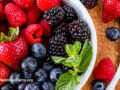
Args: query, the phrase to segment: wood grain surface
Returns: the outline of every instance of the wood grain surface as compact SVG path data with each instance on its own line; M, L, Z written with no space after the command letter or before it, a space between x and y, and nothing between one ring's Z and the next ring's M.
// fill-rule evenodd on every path
M102 20L102 10L103 0L98 0L98 4L94 9L90 10L88 10L92 18L96 29L97 35L98 44L97 57L95 67L97 66L100 61L104 58L108 57L111 58L115 66L116 71L117 70L120 59L120 40L118 40L114 42L109 41L106 37L106 33L105 32L108 27L112 27L114 26L120 28L118 22L118 20L117 19L112 21L108 23L104 23ZM89 79L82 89L83 90L92 90L91 88L91 84L94 79L92 75L93 75L92 73ZM120 80L118 84L115 89L116 90L120 90Z

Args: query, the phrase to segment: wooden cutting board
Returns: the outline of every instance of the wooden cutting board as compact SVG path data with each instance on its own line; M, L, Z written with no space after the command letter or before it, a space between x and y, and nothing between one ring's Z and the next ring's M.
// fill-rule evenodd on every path
M107 57L111 58L115 66L116 71L117 70L119 61L120 61L120 39L114 42L109 41L106 37L106 33L105 32L108 27L112 27L114 26L120 28L119 26L120 26L118 23L118 20L114 20L108 23L104 23L102 20L102 9L103 1L105 0L98 0L98 4L94 9L90 10L88 10L92 18L96 29L97 35L98 44L97 57L95 65L95 68L101 60L102 59ZM89 79L85 85L84 86L82 90L92 90L91 88L91 84L94 79L93 76L93 75L92 73ZM118 84L115 89L116 90L120 90L120 80Z

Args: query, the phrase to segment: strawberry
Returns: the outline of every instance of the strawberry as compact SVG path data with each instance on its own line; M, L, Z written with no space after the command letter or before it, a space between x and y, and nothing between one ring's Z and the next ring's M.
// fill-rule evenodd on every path
M20 66L21 62L26 56L28 53L28 44L24 37L23 36L19 36L17 37L19 31L18 28L14 29L15 28L10 28L10 30L8 36L9 37L5 36L2 32L1 34L0 37L1 35L0 42L1 42L0 45L0 61L6 64L10 67L15 70L20 70Z
M37 0L37 5L43 12L44 10L44 12L49 10L53 7L60 6L61 2L61 0Z
M0 1L0 21L6 20L6 16L3 8L5 7L3 5Z
M6 26L7 25L1 24L0 25L0 32L4 32L2 33L7 34L8 30Z
M119 17L120 15L120 8L119 10L120 6L120 0L104 0L103 11L103 13L102 18L105 23L106 23L114 19Z
M9 78L9 77L11 73L11 71L4 63L0 62L0 77L1 81L0 82L0 86L6 83L5 82L4 80ZM3 80L3 81L2 82L2 80Z
M34 5L34 0L13 0L14 2L22 8L28 9L28 8L32 7L33 3Z
M34 24L36 24L39 18L41 13L39 9L35 6L31 8L27 11L27 25Z
M110 82L114 76L115 74L115 68L111 60L112 59L106 58L102 60L95 69L93 74L96 80L97 79L101 79L107 82Z
M43 35L47 37L50 37L51 35L51 27L50 26L45 19L42 19L40 22L40 24L43 28L44 29L43 32L44 34Z
M10 25L14 27L21 26L26 22L26 16L22 9L17 6L16 5L12 3L8 3L5 8L5 13L7 17L8 21L10 24Z
M42 43L47 49L48 47L48 40L44 38L42 38Z
M30 45L34 45L33 44L42 42L43 30L42 26L38 24L34 24L30 25L26 28L25 33L26 38Z

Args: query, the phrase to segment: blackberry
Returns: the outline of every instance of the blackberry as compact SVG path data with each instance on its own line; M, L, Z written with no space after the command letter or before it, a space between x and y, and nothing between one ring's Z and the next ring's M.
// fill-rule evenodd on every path
M80 0L86 7L90 9L94 8L97 4L98 0Z
M68 6L63 6L63 10L65 11L65 21L70 22L76 19L76 13L73 8L72 8Z
M73 22L69 24L69 30L68 28L69 36L73 39L70 41L81 41L79 42L84 43L86 39L90 39L90 31L88 26L85 22L78 20L77 20L73 21Z
M52 26L55 26L59 24L64 18L65 13L63 9L61 7L57 6L58 7L55 7L48 11L47 10L43 16L46 20L48 23L49 24Z
M68 66L61 65L62 70L65 72L66 72L72 69L73 68L66 67Z
M49 48L48 52L50 56L65 56L66 55L65 48L65 44L67 44L67 38L64 36L60 34L58 35L56 35L51 38L50 38L49 42L48 46L49 44Z

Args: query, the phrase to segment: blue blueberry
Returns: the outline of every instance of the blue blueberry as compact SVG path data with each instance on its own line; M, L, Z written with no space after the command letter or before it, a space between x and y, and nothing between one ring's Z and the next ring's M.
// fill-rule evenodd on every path
M20 83L22 84L18 85L18 90L24 90L26 85L28 84L26 83Z
M50 73L50 80L55 83L63 73L63 71L59 68L55 68L51 70Z
M18 72L12 72L9 79L10 79L10 83L13 85L17 85L21 83L21 79L23 79L23 77L22 73Z
M35 81L42 82L46 80L47 78L47 74L44 69L39 69L39 70L35 72L34 77Z
M13 90L17 88L9 83L7 84L6 84L0 88L0 90Z
M105 83L101 80L94 80L92 84L92 90L105 90Z
M33 77L32 73L31 73L24 71L23 72L24 78L27 79L32 79L32 75Z
M21 67L23 70L24 71L31 73L33 73L38 67L38 60L30 56L26 58L25 58L22 63L21 66Z
M42 89L45 90L56 90L54 88L54 84L50 81L44 81L46 82L42 83Z
M34 83L30 83L26 85L24 90L40 90L39 86Z
M108 28L106 32L106 36L107 36L109 40L113 41L117 40L120 36L120 30L119 32L118 28L112 27L110 28Z
M46 49L41 43L37 43L33 45L31 49L33 56L39 59L41 59L45 57L46 55Z
M44 64L43 62L42 68L47 71L50 71L53 67L53 65L49 63L45 62Z

